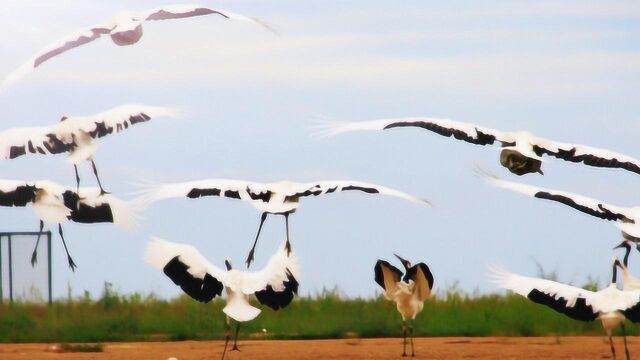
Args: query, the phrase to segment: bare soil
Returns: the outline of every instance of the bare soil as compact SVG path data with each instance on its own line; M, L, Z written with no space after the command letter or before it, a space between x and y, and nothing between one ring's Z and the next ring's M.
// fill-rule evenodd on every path
M416 359L423 359L576 359L603 359L612 358L607 337L539 337L519 338L515 337L451 338L415 338ZM0 360L25 360L58 359L137 360L142 359L165 360L173 357L179 360L219 359L223 348L223 341L184 341L178 342L103 343L103 352L95 353L77 353L59 352L59 344L0 344ZM301 340L297 341L280 341L248 340L239 342L240 352L228 352L226 359L232 360L271 359L400 359L402 351L401 339L388 339ZM632 360L640 358L640 337L628 337L628 342ZM618 359L625 359L622 338L614 338Z

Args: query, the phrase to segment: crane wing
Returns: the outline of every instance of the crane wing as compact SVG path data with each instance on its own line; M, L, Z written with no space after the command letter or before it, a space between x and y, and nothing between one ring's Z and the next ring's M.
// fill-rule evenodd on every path
M315 196L337 192L354 190L372 194L379 194L397 197L414 202L429 205L431 204L428 200L419 198L397 190L378 185L356 181L344 181L337 180L333 181L321 181L309 183L298 184L292 192L286 196L285 201L289 201L294 200L300 197Z
M547 155L555 157L569 162L580 163L594 167L617 168L640 174L640 160L634 158L626 155L609 150L591 147L583 145L575 144L560 143L544 139L538 138L533 141L533 149L538 156Z
M34 202L36 198L37 188L34 184L30 184L22 181L8 180L0 180L0 206L14 207L12 206L23 207Z
M185 293L196 300L205 303L210 301L217 296L222 295L224 272L210 263L202 256L198 250L189 245L169 242L156 237L152 237L146 248L144 257L147 262L158 269L163 271L176 285L180 286Z
M590 291L549 280L533 278L513 274L503 270L493 269L492 274L492 280L497 286L514 291L514 292L527 298L534 302L545 305L576 320L587 321L592 321L597 318L600 308L593 302L598 298L596 293Z
M245 294L250 294L254 293L258 301L262 304L268 306L274 310L278 310L289 305L298 290L299 266L297 257L293 252L289 254L285 248L284 242L277 252L273 254L265 267L259 271L253 272L242 272L242 281L239 290Z
M247 22L259 25L274 33L276 32L264 22L259 19L250 17L224 10L218 10L196 5L177 4L175 5L169 5L161 7L148 11L144 18L147 20L160 20L175 19L214 14L219 15L227 19Z
M10 129L0 132L0 159L12 159L29 153L33 154L37 153L42 154L55 154L67 152L73 149L75 145L71 138L62 138L57 135L52 127L30 127L26 128L16 128Z
M198 198L208 196L215 196L250 201L261 201L268 202L271 196L272 192L266 188L264 184L250 182L238 180L222 179L207 179L197 181L167 184L152 185L143 191L139 201L147 205L154 202L166 199L178 197Z
M46 61L69 50L96 40L102 35L109 34L115 25L109 25L103 24L93 26L77 31L50 45L45 48L32 58L6 77L0 86L0 89L5 89L13 84L40 65Z
M625 223L634 223L634 220L628 208L619 207L601 202L597 200L580 195L562 191L547 189L519 183L503 180L493 176L484 174L483 177L489 184L509 190L525 194L536 198L549 200L561 203L592 216L611 221L615 221Z
M378 260L374 268L375 277L375 281L384 289L384 294L386 299L392 299L396 292L398 288L397 284L401 281L402 273L399 269L392 265L388 262L383 260Z
M434 282L433 276L428 266L424 263L418 263L407 270L407 272L404 277L405 282L409 279L414 281L415 287L415 291L417 291L419 299L423 301L430 297Z
M151 106L136 104L128 104L116 107L96 115L84 117L70 117L59 123L53 128L53 132L60 138L64 138L81 131L88 133L92 138L99 138L115 132L120 132L129 128L129 126L148 121L153 118L162 117L177 117L178 111L172 108Z
M478 145L491 145L496 142L511 143L515 140L509 133L505 133L495 130L481 127L474 124L445 119L422 117L413 117L411 118L398 118L356 122L331 122L321 123L316 127L319 131L316 133L321 136L334 136L346 132L364 130L383 130L401 127L417 127L425 129L446 137L450 137L470 143Z

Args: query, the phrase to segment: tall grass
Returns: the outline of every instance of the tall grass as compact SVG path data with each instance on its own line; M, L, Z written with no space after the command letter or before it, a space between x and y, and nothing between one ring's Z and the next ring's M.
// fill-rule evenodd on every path
M80 298L55 301L51 306L27 303L0 304L0 342L88 342L202 339L221 339L226 319L221 311L225 301L219 300L203 305L185 296L166 301L152 296L122 295L106 292L99 300L92 300L88 294ZM425 303L425 308L415 321L416 336L478 336L599 335L603 333L599 322L585 323L572 320L547 308L515 295L469 295L457 292L446 292ZM334 290L316 296L297 298L286 310L275 312L266 307L257 319L242 325L241 337L298 339L307 338L337 338L345 336L378 337L399 336L401 321L394 304L381 298L371 299L344 299ZM640 334L640 326L627 324L628 334Z

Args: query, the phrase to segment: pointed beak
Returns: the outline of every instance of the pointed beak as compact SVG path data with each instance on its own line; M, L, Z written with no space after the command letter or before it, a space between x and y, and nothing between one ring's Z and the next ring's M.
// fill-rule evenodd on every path
M410 266L410 262L407 260L394 253L394 257L395 255L401 262L405 268L408 268Z
M623 268L623 267L619 260L616 258L614 262L614 265L619 267L622 268Z
M542 175L544 175L544 173L540 168L537 172Z
M626 247L626 243L624 240L623 242L613 248L614 250L620 248Z

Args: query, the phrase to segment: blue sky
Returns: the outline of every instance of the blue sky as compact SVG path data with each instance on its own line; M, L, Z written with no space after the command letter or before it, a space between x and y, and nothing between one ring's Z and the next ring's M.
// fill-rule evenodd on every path
M386 1L273 1L242 0L199 3L264 19L281 31L279 37L251 25L210 17L145 24L142 41L124 49L104 39L54 58L0 96L4 128L55 124L63 114L94 114L125 102L178 107L187 114L180 120L159 119L100 141L96 159L105 187L125 199L139 181L170 182L220 176L258 181L338 179L355 179L389 186L430 199L436 206L428 208L400 200L345 193L304 200L298 212L291 217L291 237L302 264L302 294L337 286L348 296L371 296L377 291L372 269L377 258L391 259L393 251L431 266L438 287L444 288L458 282L464 290L494 291L486 279L487 264L496 263L523 274L536 274L535 260L547 269L557 269L562 280L582 284L591 276L604 281L609 278L611 248L620 242L619 231L612 225L565 208L486 186L472 174L476 162L505 178L514 179L498 165L498 151L457 142L415 128L379 133L351 133L325 140L311 137L310 120L321 118L350 121L403 116L445 117L505 130L525 129L545 138L609 148L640 158L637 144L640 83L640 9L635 2L563 1L478 2ZM141 260L149 235L194 245L217 265L228 257L241 266L257 229L260 214L247 204L225 199L174 199L149 207L138 231L129 232L106 225L65 224L65 234L79 270L69 272L59 239L54 242L54 296L66 296L68 284L75 295L87 290L99 294L105 280L122 292L152 292L169 297L179 291L162 275ZM122 9L149 9L167 1L57 1L5 0L0 18L2 51L0 76L8 74L45 45L79 28L104 21ZM532 184L582 193L615 204L631 206L640 203L637 175L550 161L544 165L546 175L515 179ZM32 156L0 163L2 177L16 179L49 179L72 186L74 173L61 157ZM284 237L284 220L275 216L266 222L257 253L256 268L262 266ZM36 230L38 222L31 209L0 209L2 230ZM89 166L80 168L85 185L95 184Z

